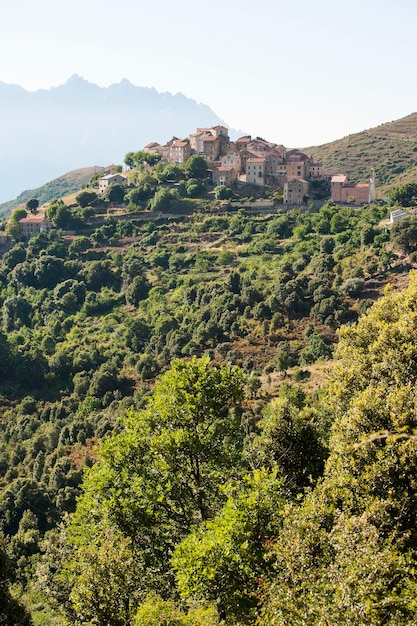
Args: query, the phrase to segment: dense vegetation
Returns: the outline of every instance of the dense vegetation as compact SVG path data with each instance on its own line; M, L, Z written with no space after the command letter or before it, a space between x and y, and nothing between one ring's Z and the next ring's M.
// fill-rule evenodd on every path
M373 354L372 333L367 330L382 317L387 325L385 336L398 338L397 318L413 306L414 282L406 298L387 297L355 330L344 331L338 352L341 361L329 392L308 391L316 363L331 358L338 328L370 308L371 282L382 284L398 260L396 251L412 252L412 228L395 227L392 240L380 223L387 209L376 205L356 209L327 202L316 211L306 208L260 215L213 198L199 157L180 168L172 164L135 168L128 174L133 187L109 189L104 203L88 188L77 196L78 206L54 201L46 211L55 229L21 242L13 215L7 228L18 240L2 257L0 270L1 338L0 519L11 569L0 571L6 601L29 603L34 624L213 624L222 618L226 624L344 623L338 613L326 613L338 594L355 593L354 583L380 546L384 557L369 596L350 603L351 623L410 623L414 610L407 571L398 576L401 563L413 567L412 500L404 505L408 518L401 521L402 543L388 533L389 515L402 516L394 497L380 505L373 495L372 454L380 448L381 470L394 474L388 463L407 463L414 439L395 437L412 434L414 425L408 422L406 388L400 373L378 361L385 349L392 367L410 362L414 325L406 326L411 334ZM392 376L404 404L396 420L394 404L385 403L386 416L366 427L358 422L356 439L369 435L358 469L354 503L350 493L347 448L353 427L346 416L366 408L368 369L374 372L382 411L384 378ZM391 574L398 583L389 599L395 621L383 621L373 600ZM345 557L360 538L357 562L349 569ZM300 594L302 580L313 587L311 593ZM332 585L337 572L343 572L341 587ZM305 552L290 549L310 540ZM61 228L71 228L77 235L63 236ZM311 563L296 561L311 553ZM375 517L366 509L375 503Z

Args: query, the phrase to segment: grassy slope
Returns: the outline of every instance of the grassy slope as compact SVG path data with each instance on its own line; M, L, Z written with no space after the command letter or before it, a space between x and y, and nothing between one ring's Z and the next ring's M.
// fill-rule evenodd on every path
M16 208L25 204L30 198L37 198L41 204L79 191L82 186L89 182L93 174L98 171L104 171L104 168L94 166L73 170L53 180L38 188L24 191L14 200L9 201L0 205L0 216L8 216Z
M375 168L378 196L384 197L388 188L406 182L417 182L417 112L408 116L343 138L327 144L305 148L303 151L314 156L315 160L324 162L326 173L345 173L351 181L356 183L368 181L371 168Z

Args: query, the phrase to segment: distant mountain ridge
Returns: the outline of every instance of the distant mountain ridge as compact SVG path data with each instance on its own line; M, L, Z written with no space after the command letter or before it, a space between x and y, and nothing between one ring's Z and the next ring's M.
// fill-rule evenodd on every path
M0 114L7 123L0 126L0 144L2 148L0 159L0 203L14 198L25 189L35 188L67 171L83 167L117 162L121 163L125 154L131 150L138 150L153 140L164 143L174 134L179 137L186 136L198 126L228 125L206 105L198 103L182 94L159 93L155 88L137 87L124 78L120 83L103 88L74 75L63 85L46 90L42 89L30 92L17 85L11 85L0 82Z

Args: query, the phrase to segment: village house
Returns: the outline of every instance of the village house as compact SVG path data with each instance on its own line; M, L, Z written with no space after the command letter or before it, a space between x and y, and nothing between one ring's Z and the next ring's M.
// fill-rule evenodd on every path
M292 151L289 153L287 153L286 162L286 177L288 181L294 178L301 178L305 179L307 176L307 169L309 160L310 160L308 156L300 152L296 151Z
M320 162L309 162L311 161L307 162L307 176L309 179L316 180L323 180L324 176L324 171L323 164Z
M220 125L209 127L199 128L186 139L181 140L175 137L164 146L154 142L149 143L143 150L159 154L163 162L183 163L193 154L197 154L205 158L213 172L213 182L217 184L236 179L240 175L246 175L246 182L259 186L282 186L291 179L318 180L323 179L323 163L315 163L306 155L297 150L293 150L287 153L285 146L269 142L260 137L253 138L249 135L240 137L234 143L229 140L228 129ZM233 168L233 172L221 168Z
M390 225L394 225L394 224L399 222L406 217L410 217L410 213L401 209L397 209L395 210L390 212Z
M209 135L202 138L202 150L201 154L208 162L212 162L217 161L221 153L221 143L219 137Z
M308 197L309 189L309 182L303 179L299 178L294 178L284 184L283 202L286 204L300 205L305 203Z
M265 183L265 164L266 160L265 157L259 157L255 158L251 158L247 159L246 166L246 183L251 184L263 186Z
M339 174L331 177L331 198L334 202L347 203L358 206L362 204L366 204L372 202L375 198L375 178L373 169L368 183L361 183L357 184L349 183L347 177Z
M227 154L223 156L220 158L221 166L224 167L232 167L235 171L237 175L240 171L241 167L241 161L240 157L236 154Z
M19 228L20 234L28 239L35 236L40 233L44 232L48 232L52 228L52 224L46 218L45 214L40 214L23 218L19 220Z
M218 185L224 185L230 187L237 178L237 174L234 168L229 166L221 166L214 169L212 174L212 178L213 184Z
M153 154L160 154L160 150L162 146L157 142L150 142L144 147L144 151Z
M100 178L98 182L100 187L98 187L99 193L103 195L108 187L112 184L118 184L122 185L127 182L127 178L121 174L118 173L114 174L110 174Z
M188 138L183 140L174 140L170 143L169 150L169 161L179 164L183 163L190 157L192 152L190 142Z

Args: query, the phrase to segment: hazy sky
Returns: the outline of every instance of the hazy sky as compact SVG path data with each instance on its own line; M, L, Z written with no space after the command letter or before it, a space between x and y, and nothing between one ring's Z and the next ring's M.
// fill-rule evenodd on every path
M320 144L405 116L417 110L417 0L352 0L336 3L329 0L207 0L203 2L196 0L125 0L121 4L108 0L13 0L0 8L0 82L18 84L31 91L63 84L73 73L101 86L107 86L126 78L137 86L154 87L161 92L181 93L212 108L229 126L292 147Z

